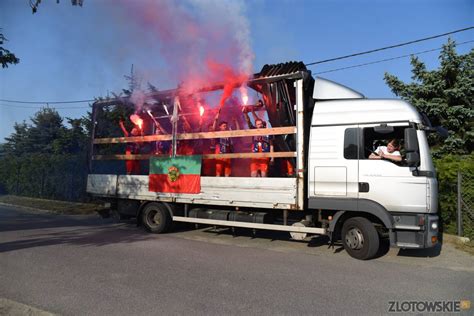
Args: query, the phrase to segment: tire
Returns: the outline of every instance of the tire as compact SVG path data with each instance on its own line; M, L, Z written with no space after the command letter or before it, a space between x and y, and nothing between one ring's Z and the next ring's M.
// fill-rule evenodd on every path
M141 213L141 221L147 231L158 234L167 232L171 227L172 222L172 218L170 213L167 208L163 204L157 203L148 203L144 208Z
M341 235L343 245L345 249L351 257L361 260L367 260L373 258L377 253L380 243L379 236L375 228L371 222L365 218L361 217L353 217L344 222Z

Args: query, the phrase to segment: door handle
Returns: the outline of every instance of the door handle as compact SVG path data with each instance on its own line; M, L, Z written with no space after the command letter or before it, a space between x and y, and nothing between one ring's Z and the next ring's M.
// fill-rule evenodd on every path
M365 182L359 182L359 192L369 192L369 183Z

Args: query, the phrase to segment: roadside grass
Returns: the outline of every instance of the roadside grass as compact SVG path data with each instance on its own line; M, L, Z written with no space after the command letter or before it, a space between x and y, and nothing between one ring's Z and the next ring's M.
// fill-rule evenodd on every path
M468 241L470 242L462 243L455 243L455 248L471 254L472 255L474 255L474 241Z
M17 206L31 208L50 212L52 213L70 215L82 215L93 214L98 212L104 210L104 205L97 203L80 203L63 201L57 200L53 200L34 198L21 196L9 195L0 195L0 203L10 204Z
M473 240L465 241L461 240L458 236L450 234L444 233L443 234L443 242L447 242L453 244L456 249L461 250L468 253L472 255L474 255L474 242Z

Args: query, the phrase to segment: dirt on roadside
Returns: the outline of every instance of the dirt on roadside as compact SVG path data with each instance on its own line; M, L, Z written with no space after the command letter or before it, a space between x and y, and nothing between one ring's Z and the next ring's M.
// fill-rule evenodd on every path
M458 249L471 254L472 255L474 255L474 241L472 240L463 240L463 239L458 237L458 236L447 234L443 234L443 240L444 242L448 242L454 245L456 249Z

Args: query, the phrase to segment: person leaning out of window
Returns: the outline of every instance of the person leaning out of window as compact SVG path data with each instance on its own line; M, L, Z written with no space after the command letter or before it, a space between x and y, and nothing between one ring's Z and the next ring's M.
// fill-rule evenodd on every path
M400 151L400 144L399 140L395 139L391 139L387 145L388 146L378 146L375 152L371 153L369 157L369 159L385 159L393 161L398 162L402 161L402 157Z

